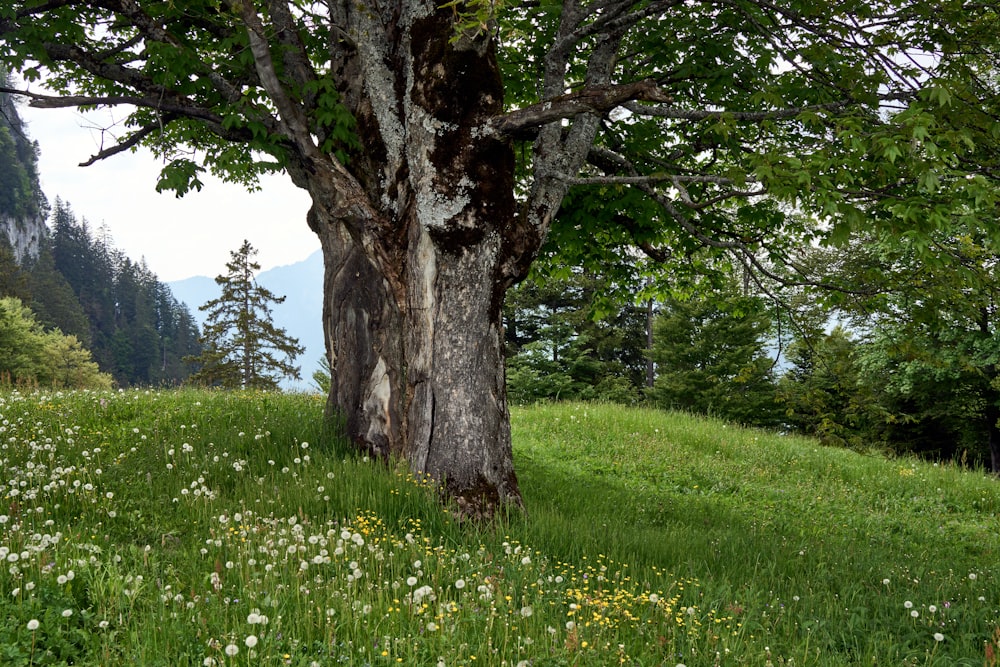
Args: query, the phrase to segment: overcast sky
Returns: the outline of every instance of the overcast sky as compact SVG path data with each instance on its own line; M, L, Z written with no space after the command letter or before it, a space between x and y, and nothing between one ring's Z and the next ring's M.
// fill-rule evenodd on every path
M244 188L204 176L205 187L178 200L172 193L158 194L155 187L161 163L148 152L119 154L88 167L78 167L100 149L101 133L93 128L107 123L105 111L100 116L82 115L74 109L33 109L23 104L18 111L28 126L28 135L39 143L41 151L39 169L43 191L53 205L57 196L69 203L78 220L85 217L95 231L103 222L109 227L114 245L137 262L144 257L150 269L165 283L197 275L213 277L224 272L230 251L237 250L245 238L259 251L257 258L263 270L298 262L319 249L319 240L308 228L305 218L309 205L308 195L292 185L287 175L275 175L262 182L261 192L249 193Z

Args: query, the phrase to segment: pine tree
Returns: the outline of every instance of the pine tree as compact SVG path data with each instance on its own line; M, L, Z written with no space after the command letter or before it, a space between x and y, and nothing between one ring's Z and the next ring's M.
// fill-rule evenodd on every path
M0 233L0 297L12 296L25 301L30 299L30 288L27 275L20 265L13 249L6 234Z
M289 337L283 329L275 327L271 320L270 303L283 303L285 296L278 297L255 282L255 274L261 267L252 259L258 252L245 240L240 249L231 253L231 261L226 265L229 272L214 279L222 290L221 295L201 306L200 310L208 312L202 338L203 352L191 361L202 364L200 370L190 377L192 381L229 388L277 389L280 377L300 378L300 369L293 364L296 357L305 350L295 338Z
M76 295L73 287L55 265L52 248L52 239L46 238L41 241L38 256L33 259L28 267L29 275L30 299L25 299L25 303L35 312L39 322L47 328L58 328L68 335L74 335L85 347L92 348L91 327L89 317Z
M703 291L685 300L674 298L668 299L654 325L654 342L651 354L658 374L649 395L654 405L715 416L753 426L774 426L778 420L772 364L765 351L765 341L771 326L770 316L762 299L743 295L738 284L732 279L713 291Z

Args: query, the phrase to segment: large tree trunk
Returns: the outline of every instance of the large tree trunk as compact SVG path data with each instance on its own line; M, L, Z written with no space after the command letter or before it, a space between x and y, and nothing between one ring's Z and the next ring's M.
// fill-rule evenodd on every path
M513 194L514 160L509 142L480 134L487 120L502 111L502 87L489 35L454 40L454 14L428 6L407 8L389 22L361 14L352 17L360 31L386 30L386 40L366 40L379 46L339 55L342 70L357 72L358 87L341 91L359 122L367 144L348 165L376 216L358 221L344 212L352 210L321 173L300 172L314 198L309 223L321 240L325 264L324 328L333 377L328 405L344 419L347 436L361 449L379 458L405 458L413 472L431 475L464 516L487 516L501 506L522 503L513 467L503 360L501 312L506 287L520 276L510 266L523 266L524 243L518 240Z
M989 428L988 443L990 454L990 471L995 475L1000 475L1000 426L998 426L997 419L1000 419L1000 413L990 416L998 418L990 422Z
M313 227L319 229L325 258L325 295L323 319L332 372L329 407L344 419L346 435L367 453L380 458L402 457L414 472L431 474L465 515L487 515L500 505L521 502L513 466L504 377L500 315L502 288L495 279L496 243L481 243L452 251L437 244L416 224L407 248L409 269L404 276L384 276L336 221L324 222L313 217Z
M1000 475L1000 405L998 401L1000 397L995 390L989 389L986 393L986 406L983 417L987 431L987 442L990 455L990 471L995 475ZM988 366L987 371L987 377L991 379L991 385L997 373L997 366Z

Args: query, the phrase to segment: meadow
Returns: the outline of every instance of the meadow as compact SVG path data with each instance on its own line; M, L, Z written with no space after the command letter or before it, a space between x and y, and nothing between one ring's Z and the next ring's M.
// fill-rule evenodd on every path
M994 667L1000 662L1000 485L981 471L821 447L812 440L766 433L681 414L591 404L555 404L513 409L515 457L527 509L490 525L461 525L439 500L431 482L351 453L323 424L321 397L303 394L129 391L0 393L0 559L0 665L270 666L383 665L476 666L968 665Z

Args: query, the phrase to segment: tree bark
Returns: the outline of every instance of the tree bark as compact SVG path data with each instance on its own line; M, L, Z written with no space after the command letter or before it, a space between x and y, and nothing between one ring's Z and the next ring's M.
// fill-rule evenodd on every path
M380 459L404 458L414 473L431 475L463 516L484 517L507 505L522 505L513 463L503 361L502 306L506 287L521 276L510 273L527 244L514 213L514 154L508 141L480 130L502 110L503 91L489 35L456 39L452 12L410 6L391 22L360 14L350 16L358 31L385 30L385 40L370 39L356 52L338 54L343 72L357 71L356 86L340 91L360 124L367 145L347 163L373 214L368 217L347 214L365 207L348 207L326 171L308 167L297 170L296 179L313 194L309 223L321 240L325 264L323 322L332 375L328 408L342 417L347 436L362 450Z
M988 444L990 455L990 472L995 475L1000 475L1000 424L997 423L1000 418L1000 410L994 408L987 411L988 427Z

